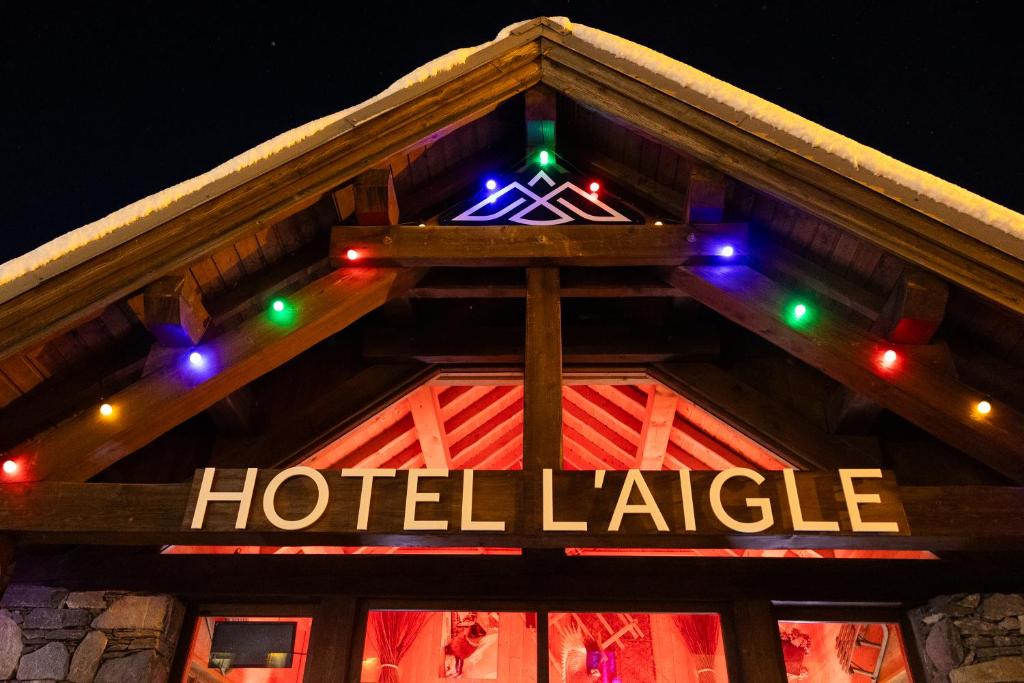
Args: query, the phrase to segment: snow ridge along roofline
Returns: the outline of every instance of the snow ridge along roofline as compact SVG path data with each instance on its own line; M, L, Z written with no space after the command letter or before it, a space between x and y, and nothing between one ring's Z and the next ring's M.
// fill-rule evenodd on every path
M78 228L0 266L0 303L14 298L38 284L119 245L314 148L354 129L358 124L384 112L488 59L491 55L535 39L534 30L543 27L578 40L622 62L627 62L657 81L666 81L697 97L709 113L893 199L1020 260L1024 260L1024 216L1016 212L859 143L658 52L605 32L558 17L532 19L503 28L493 40L474 47L456 49L414 70L371 99L286 132L235 157L208 172L129 205L97 221Z

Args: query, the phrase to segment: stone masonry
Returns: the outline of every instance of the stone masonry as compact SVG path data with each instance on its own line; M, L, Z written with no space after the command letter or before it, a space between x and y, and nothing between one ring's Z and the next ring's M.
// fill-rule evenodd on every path
M1024 594L959 594L934 598L926 606L912 611L910 615L919 649L929 683L993 683L1024 682Z
M184 613L183 607L175 598L165 595L146 595L112 591L72 592L61 588L10 584L0 600L0 681L40 681L70 683L166 683Z

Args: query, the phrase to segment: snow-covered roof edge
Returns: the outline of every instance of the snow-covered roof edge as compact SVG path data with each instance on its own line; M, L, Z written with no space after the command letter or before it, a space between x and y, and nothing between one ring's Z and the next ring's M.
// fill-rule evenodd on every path
M579 24L567 26L572 37L595 48L615 60L620 60L678 86L672 94L695 95L702 101L697 106L722 119L928 215L953 228L1024 261L1024 215L849 138L659 52L609 33ZM636 76L635 69L629 75Z
M952 227L1024 260L1024 215L895 159L658 52L605 32L558 17L517 22L501 30L493 40L474 47L458 49L423 65L364 102L287 131L231 159L205 173L133 203L105 217L67 233L19 257L0 265L0 302L6 301L50 278L147 231L354 128L359 123L391 109L407 99L416 86L428 87L453 77L489 47L544 21L588 45L676 84L736 114L727 120L932 216Z
M21 256L0 265L0 303L9 300L42 282L113 248L320 145L353 129L360 123L389 110L409 99L418 86L433 87L455 77L463 66L474 65L480 53L542 22L540 18L513 23L502 29L494 39L476 46L456 49L421 66L396 81L383 91L361 103L289 130L234 157L207 172L132 203L98 220L68 232Z

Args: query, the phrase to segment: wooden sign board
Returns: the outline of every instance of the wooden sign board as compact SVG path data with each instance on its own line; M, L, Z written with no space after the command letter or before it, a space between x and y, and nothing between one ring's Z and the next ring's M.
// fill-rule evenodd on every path
M714 545L738 534L764 538L765 545L801 536L908 536L911 532L895 480L890 472L874 469L847 469L834 472L756 471L738 467L722 471L486 471L427 469L399 471L376 469L324 470L296 467L285 470L197 470L184 513L181 530L208 532L250 531L271 537L280 531L318 536L361 536L385 543L414 544L419 536L425 545L439 545L438 537L455 536L460 544L487 546L563 546L570 543L619 547L693 547Z

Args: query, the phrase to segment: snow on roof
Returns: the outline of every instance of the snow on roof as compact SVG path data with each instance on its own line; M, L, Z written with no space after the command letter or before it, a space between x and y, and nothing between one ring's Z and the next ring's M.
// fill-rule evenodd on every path
M423 65L364 102L287 131L227 161L208 172L130 204L94 222L71 231L22 256L0 265L0 301L8 300L48 278L120 244L320 144L354 128L352 121L371 106L433 77L451 72L479 51L508 37L529 20L504 27L492 41L473 47L454 50ZM658 52L606 32L556 17L548 20L581 41L668 80L739 113L784 138L792 138L818 152L837 159L957 213L969 217L998 232L976 236L1019 256L1024 242L1024 216L1016 212L816 124L785 109ZM381 108L376 115L397 105L398 99Z

